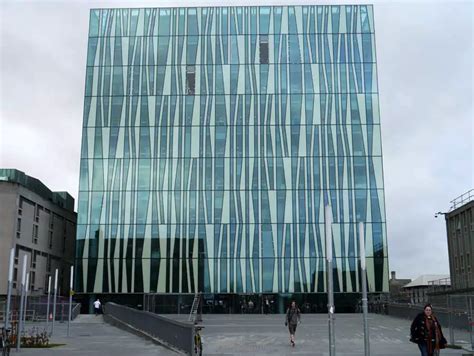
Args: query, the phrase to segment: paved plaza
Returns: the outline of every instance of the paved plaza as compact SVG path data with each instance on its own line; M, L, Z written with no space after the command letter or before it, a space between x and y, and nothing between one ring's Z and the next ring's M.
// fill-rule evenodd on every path
M297 344L295 348L290 348L287 328L284 325L284 315L203 315L203 323L205 327L203 334L205 355L312 355L317 356L328 355L328 333L327 314L302 314L302 323L298 327L296 334ZM420 355L417 346L409 341L409 335L410 321L376 314L369 314L371 349L371 355L377 356ZM364 338L361 314L336 314L336 355L358 356L364 355ZM442 351L441 355L456 355L471 354L466 351L448 349ZM467 333L461 334L458 330L456 334L466 339ZM172 316L177 319L184 319L184 317ZM448 330L443 330L448 338Z
M284 327L284 315L203 315L204 329L202 333L204 344L204 355L312 355L317 356L328 355L327 316L323 314L302 314L302 324L297 329L297 344L294 349L289 346L287 329ZM82 315L71 324L71 337L66 337L67 323L56 323L54 336L51 342L67 344L60 347L48 349L22 349L20 354L39 356L100 355L127 356L131 355L142 356L179 355L174 352L140 337L105 323L101 317ZM378 356L419 355L416 345L408 341L410 321L386 316L370 314L371 355ZM363 356L363 338L362 319L360 314L336 314L336 355ZM442 351L441 355L471 355L468 351L447 349ZM456 330L457 342L468 340L468 334ZM186 315L172 315L167 317L179 320L188 320ZM445 328L444 332L447 338L450 332Z

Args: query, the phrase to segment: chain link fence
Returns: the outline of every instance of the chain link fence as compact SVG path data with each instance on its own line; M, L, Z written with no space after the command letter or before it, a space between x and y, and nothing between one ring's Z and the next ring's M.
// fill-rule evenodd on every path
M429 296L429 301L435 310L441 310L447 314L447 323L445 323L449 329L449 342L457 344L467 344L471 345L471 349L474 349L474 326L473 319L474 315L473 311L474 303L474 295L465 294L461 295L451 295L433 295Z
M464 346L474 351L474 295L446 294L428 295L428 302L432 305L434 313L438 318L443 328L443 333L448 340L449 344ZM377 300L371 302L370 309L371 312L393 316L413 320L417 314L423 312L423 304L416 304Z

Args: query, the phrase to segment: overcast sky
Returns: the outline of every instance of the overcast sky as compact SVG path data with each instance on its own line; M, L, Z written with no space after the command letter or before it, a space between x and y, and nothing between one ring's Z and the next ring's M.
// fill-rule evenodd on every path
M473 33L474 1L418 2L373 1L374 5L385 184L389 258L391 270L396 270L399 277L413 278L426 273L449 273L444 218L434 219L434 212L448 210L452 199L474 187L473 114ZM222 1L80 1L0 1L1 36L0 41L1 62L0 67L0 167L19 169L39 179L53 190L66 190L77 199L89 8L101 7L222 5L234 3ZM238 5L269 5L286 4L281 1L240 0ZM290 4L326 4L325 2L292 0Z

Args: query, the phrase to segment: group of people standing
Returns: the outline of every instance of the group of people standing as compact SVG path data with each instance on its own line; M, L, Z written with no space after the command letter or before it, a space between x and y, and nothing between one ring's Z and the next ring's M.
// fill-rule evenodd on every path
M250 314L263 312L264 314L268 314L273 312L273 306L274 302L273 299L270 299L267 297L262 300L261 309L260 311L260 307L251 299L249 299L248 302L244 299L240 300L240 305L241 313L245 314L248 313Z

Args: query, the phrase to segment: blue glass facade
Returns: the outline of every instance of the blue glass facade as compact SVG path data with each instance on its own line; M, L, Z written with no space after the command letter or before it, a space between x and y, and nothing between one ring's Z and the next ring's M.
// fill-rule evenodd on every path
M284 6L280 7L243 7L112 9L91 10L90 19L80 175L79 211L76 255L78 272L75 288L81 293L193 293L199 290L209 293L325 293L324 204L331 204L334 220L335 287L337 292L356 292L360 290L357 222L366 222L368 284L371 292L388 291L388 271L381 142L373 15L372 6Z

